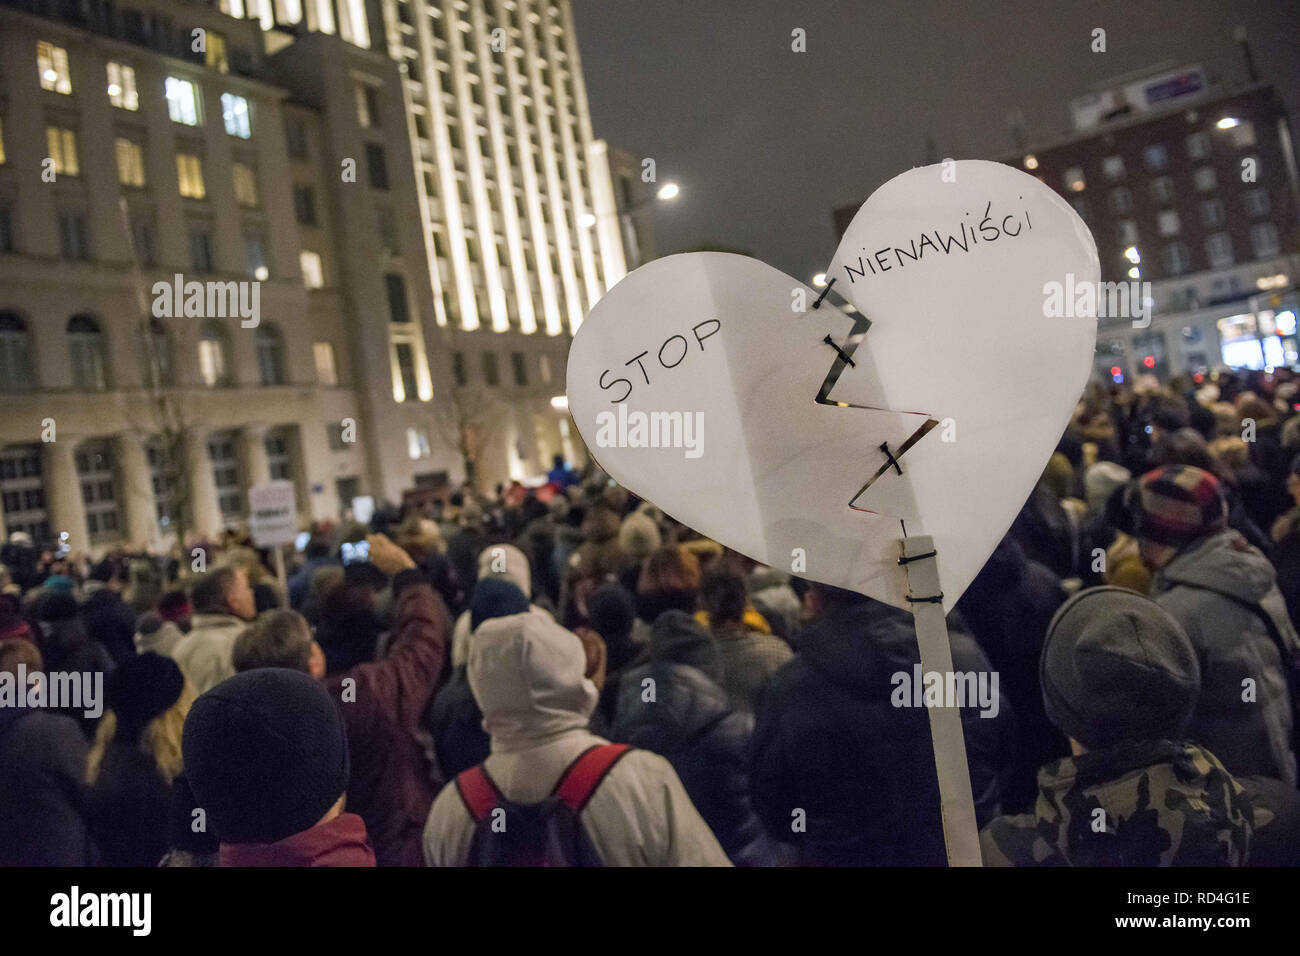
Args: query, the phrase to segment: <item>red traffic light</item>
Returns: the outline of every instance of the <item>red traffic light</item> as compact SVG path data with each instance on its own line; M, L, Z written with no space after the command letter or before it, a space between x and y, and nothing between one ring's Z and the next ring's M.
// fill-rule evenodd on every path
M1147 355L1143 360L1143 365L1147 368L1152 368L1155 366L1156 362L1153 356Z

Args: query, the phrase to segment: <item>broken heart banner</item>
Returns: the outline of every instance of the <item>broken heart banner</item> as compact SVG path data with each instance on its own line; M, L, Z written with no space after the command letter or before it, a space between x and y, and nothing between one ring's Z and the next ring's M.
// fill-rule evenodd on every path
M755 259L717 252L668 256L636 269L597 303L571 345L566 382L570 413L593 456L614 479L675 518L752 559L815 581L856 591L895 606L909 608L906 569L898 564L900 539L923 534L934 539L944 610L951 609L1009 527L1059 440L1091 369L1096 316L1046 317L1045 288L1098 283L1099 267L1091 233L1065 201L1037 179L1000 163L962 161L913 169L887 182L866 201L851 223L827 271L835 291L858 310L848 315L801 283Z

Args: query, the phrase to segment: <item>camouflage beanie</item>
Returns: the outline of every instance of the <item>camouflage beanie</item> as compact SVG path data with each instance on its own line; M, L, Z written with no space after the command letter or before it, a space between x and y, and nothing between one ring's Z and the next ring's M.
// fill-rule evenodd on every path
M1191 716L1200 692L1200 669L1195 650L1181 625L1153 601L1121 587L1095 587L1079 592L1064 603L1050 622L1040 661L1040 675L1047 718L1064 733L1090 749L1106 749L1127 740L1179 739Z

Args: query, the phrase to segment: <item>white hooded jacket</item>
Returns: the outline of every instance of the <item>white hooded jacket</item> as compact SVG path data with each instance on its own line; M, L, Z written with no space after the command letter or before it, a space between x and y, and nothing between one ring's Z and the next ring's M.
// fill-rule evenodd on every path
M483 622L470 644L467 674L472 692L484 715L483 726L491 738L491 751L484 768L508 801L522 804L539 803L550 795L563 771L587 748L608 742L588 731L588 719L598 700L597 688L584 674L586 659L580 640L535 607L528 612ZM730 866L730 861L691 802L669 761L648 751L634 750L615 763L582 811L580 822L606 866ZM424 831L424 856L430 866L459 866L467 862L475 825L453 780L444 787L432 806Z

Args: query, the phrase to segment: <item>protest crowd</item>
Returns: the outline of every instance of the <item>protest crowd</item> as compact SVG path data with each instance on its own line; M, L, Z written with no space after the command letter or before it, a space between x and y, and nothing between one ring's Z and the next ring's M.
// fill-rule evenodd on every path
M378 507L368 525L313 526L281 589L269 558L237 531L166 555L116 551L94 559L39 550L17 533L0 550L0 675L103 674L103 710L0 705L0 864L134 866L789 865L943 865L946 859L928 715L896 687L920 663L911 612L757 564L684 526L590 467L581 475L559 460L540 488L514 483L483 496L467 486L420 508ZM1300 377L1282 370L1089 387L1027 503L948 619L954 667L994 696L960 710L985 865L1287 866L1300 861L1296 747L1300 637ZM344 564L343 545L363 542L369 553Z

